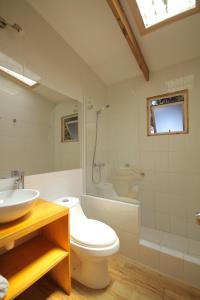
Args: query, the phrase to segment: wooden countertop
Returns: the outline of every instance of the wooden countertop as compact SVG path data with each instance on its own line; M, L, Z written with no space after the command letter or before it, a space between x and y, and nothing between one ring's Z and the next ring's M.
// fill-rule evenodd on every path
M15 221L0 225L0 247L4 246L8 243L12 241L16 240L42 227L62 217L67 215L69 213L69 209L65 207L56 204L42 199L38 199L32 209L30 213L19 219Z

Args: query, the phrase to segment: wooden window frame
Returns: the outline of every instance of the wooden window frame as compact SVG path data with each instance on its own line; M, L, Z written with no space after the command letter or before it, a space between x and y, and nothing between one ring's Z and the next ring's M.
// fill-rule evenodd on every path
M138 6L136 0L127 0L128 3L138 28L141 35L144 35L148 33L158 29L164 26L172 23L187 17L200 12L200 0L196 0L196 7L174 16L162 21L147 28L146 28L144 23Z
M70 143L79 142L79 114L77 113L73 113L75 114L72 114L61 117L61 143ZM64 127L65 125L65 120L72 117L74 117L77 116L77 122L75 122L73 123L77 123L78 127L78 136L76 140L66 140L64 137L65 131L64 133L65 129Z
M184 90L182 90L174 92L164 94L151 97L149 97L146 99L147 111L147 136L153 136L168 135L185 134L189 133L189 126L188 107L188 90L186 89ZM151 131L151 105L150 105L152 100L158 100L164 98L177 96L179 95L183 95L184 99L183 106L184 110L183 122L184 120L184 130L182 131L171 132L157 133L152 134ZM172 104L169 105L173 105L173 102ZM167 105L169 104L164 104Z

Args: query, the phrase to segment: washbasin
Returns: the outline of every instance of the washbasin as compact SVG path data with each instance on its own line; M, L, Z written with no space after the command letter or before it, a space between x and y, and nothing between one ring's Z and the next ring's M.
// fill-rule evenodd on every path
M16 220L17 219L23 216L29 212L31 210L34 203L39 196L39 191L32 189L16 189L14 190L8 190L1 192L0 193L0 223L5 223Z

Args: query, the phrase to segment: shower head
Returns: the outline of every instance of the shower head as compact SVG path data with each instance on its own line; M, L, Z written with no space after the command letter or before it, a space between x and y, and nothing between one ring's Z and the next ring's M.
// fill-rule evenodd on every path
M104 110L107 108L111 107L109 106L111 105L107 104L106 105L102 107L102 108L95 112L98 114L99 114Z

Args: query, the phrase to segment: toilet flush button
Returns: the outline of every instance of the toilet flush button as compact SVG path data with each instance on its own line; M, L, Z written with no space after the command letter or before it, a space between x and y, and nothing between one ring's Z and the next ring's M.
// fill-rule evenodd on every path
M61 201L65 203L69 202L69 199L64 199Z

